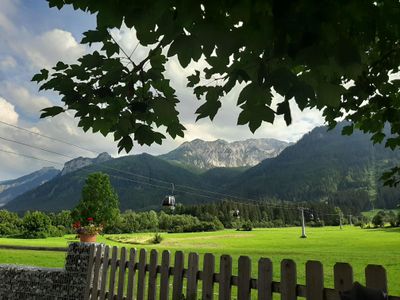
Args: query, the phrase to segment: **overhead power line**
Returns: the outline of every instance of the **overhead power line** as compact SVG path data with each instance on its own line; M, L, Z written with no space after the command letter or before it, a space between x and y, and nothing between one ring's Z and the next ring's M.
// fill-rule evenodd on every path
M101 154L97 152L81 146L59 139L49 136L29 130L25 128L14 125L0 120L0 123L7 126L20 130L27 132L31 134L45 138L51 140L77 148L85 151L90 152L94 154Z
M47 162L58 165L65 165L62 163L60 163L44 159L29 155L25 154L23 154L15 152L2 149L0 149L0 152L11 154L24 157L27 158L33 159L41 161Z
M35 146L25 143L21 142L11 139L5 138L1 136L0 135L0 139L10 142L25 146L31 148L43 151L54 154L68 158L70 158L74 159L76 157L74 157L57 152L47 149Z
M235 199L242 202L235 202L243 204L250 205L249 202L254 203L253 205L262 205L267 206L272 208L293 209L298 209L282 205L274 204L267 203L260 200L251 199L230 194L211 191L206 189L197 188L185 185L176 184L177 190L184 193L198 196L215 200L217 198L204 194L209 194L222 197L230 198L230 201L233 202L231 199ZM0 136L0 139L10 142L18 144L45 152L54 154L68 158L72 159L76 158L71 156L44 148L21 142L11 139L5 138ZM100 165L100 167L136 177L145 179L170 185L171 182L166 181L135 173L121 170L104 165ZM95 153L95 152L87 149L78 145L66 142L62 140L58 139L31 131L25 128L20 127L1 121L0 123L37 135L59 142L82 149ZM56 162L38 158L31 156L22 154L19 156L22 156L44 161L60 165L64 165L61 163L56 163ZM169 190L170 188L146 182L140 181L134 181L133 179L129 179L132 181L148 185L157 186ZM128 179L124 177L112 176L121 179ZM20 155L18 153L14 152L8 152L16 155ZM194 192L185 191L184 189L188 189L194 191Z

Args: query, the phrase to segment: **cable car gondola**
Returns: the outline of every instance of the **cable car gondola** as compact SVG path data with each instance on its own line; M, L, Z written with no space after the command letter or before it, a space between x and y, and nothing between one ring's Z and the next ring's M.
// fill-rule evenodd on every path
M174 191L174 185L172 182L172 193L170 195L166 195L162 203L163 208L164 207L171 208L172 210L175 209L175 204L176 204L175 200Z

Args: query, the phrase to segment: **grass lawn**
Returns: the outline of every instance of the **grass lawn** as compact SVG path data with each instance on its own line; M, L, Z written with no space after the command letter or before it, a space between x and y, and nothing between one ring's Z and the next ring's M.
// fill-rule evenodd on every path
M370 229L363 229L346 226L342 231L337 227L307 228L308 239L300 239L300 228L257 229L250 232L238 232L231 230L207 233L161 234L165 238L160 245L137 245L127 244L111 241L101 236L98 241L111 245L161 250L168 249L172 252L182 249L185 253L196 252L201 254L209 252L213 253L217 256L223 254L231 254L234 260L235 272L237 273L236 259L241 255L247 255L252 258L254 274L257 270L257 260L261 257L268 257L274 262L274 278L279 281L279 267L281 259L290 258L297 262L298 281L304 284L304 265L307 260L320 260L324 266L326 286L333 287L333 265L337 262L348 262L353 266L355 279L364 283L364 267L368 264L381 264L387 269L390 295L400 295L400 232L400 228ZM30 251L4 250L0 248L0 263L11 263L53 267L63 267L65 253ZM73 236L66 236L61 238L53 238L33 240L11 239L1 238L0 244L40 246L66 246L69 242L74 241ZM118 236L136 238L139 242L153 235L148 233Z

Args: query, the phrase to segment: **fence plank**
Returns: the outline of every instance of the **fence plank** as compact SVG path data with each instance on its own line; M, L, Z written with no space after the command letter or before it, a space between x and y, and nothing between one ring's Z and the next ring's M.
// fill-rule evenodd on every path
M109 259L110 247L108 246L106 246L104 250L103 260L102 269L101 281L100 285L100 289L99 298L101 299L105 299L106 287L108 270L109 268Z
M111 266L109 277L110 277L109 285L108 298L109 300L113 300L114 299L115 291L115 278L117 266L117 261L118 249L115 245L112 249Z
M157 281L156 283L157 277L157 270L158 256L158 252L154 249L152 249L150 255L149 271L148 286L148 300L156 300L157 288Z
M101 267L101 259L103 246L102 245L98 245L96 248L96 256L94 264L93 284L91 296L91 299L97 299L98 297L99 277L99 275Z
M199 268L199 255L196 253L191 253L189 254L188 265L187 288L187 295L186 299L191 300L197 300L198 276L197 278L197 276Z
M284 259L281 263L281 281L280 285L281 293L281 299L284 300L293 300L297 299L296 291L297 279L296 265L294 261L289 259Z
M219 300L230 300L231 298L231 288L232 266L232 260L231 256L227 255L222 255L220 258L220 271L219 278L220 276L219 285Z
M170 257L170 253L168 250L164 250L162 254L161 268L160 273L160 300L168 300L169 298L169 280L170 276L169 275Z
M176 251L175 256L174 268L173 277L173 288L172 299L175 300L181 300L182 298L183 282L184 259L184 255L182 251Z
M371 264L366 267L365 272L366 281L366 285L368 288L372 288L382 290L386 293L388 289L387 286L387 277L385 268L379 265L373 265Z
M204 255L203 267L202 286L202 300L212 300L214 295L214 283L215 263L215 259L214 255L208 253Z
M273 268L271 260L267 258L262 258L259 260L258 267L258 300L272 300L273 295L272 288L273 272Z
M86 287L85 294L85 299L89 299L91 286L93 266L95 254L95 251L96 249L94 244L90 246L89 255L89 262L86 281L87 282Z
M238 262L238 300L249 300L251 297L251 288L250 284L251 276L251 260L249 257L245 256L240 256Z
M307 261L306 264L306 300L318 300L323 299L324 291L324 280L323 267L320 261Z
M336 263L334 267L334 285L335 289L337 292L341 292L346 291L351 289L353 285L353 271L351 266L347 263Z
M127 295L126 299L129 300L133 300L134 298L135 276L136 271L135 269L136 257L136 253L137 253L136 249L130 249L130 252L128 264L128 276Z
M126 270L125 267L126 263L127 251L125 247L122 247L121 250L120 255L119 272L118 283L117 298L118 300L122 300L124 296L125 275Z
M138 282L137 293L137 300L144 300L145 290L145 285L146 269L147 253L145 249L141 249L140 251L138 269L138 277L137 284Z

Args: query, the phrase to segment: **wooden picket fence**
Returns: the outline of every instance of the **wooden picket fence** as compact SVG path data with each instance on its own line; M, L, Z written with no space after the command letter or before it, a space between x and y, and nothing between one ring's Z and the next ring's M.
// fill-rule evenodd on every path
M271 261L267 258L261 258L258 262L258 278L252 278L251 259L246 256L241 256L238 260L238 275L232 275L232 257L228 255L222 255L220 259L219 272L215 271L215 256L211 254L205 254L203 260L203 269L199 270L199 255L195 253L189 253L187 268L185 268L184 252L176 251L173 266L171 262L171 256L169 251L163 251L161 257L161 264L158 263L159 253L155 250L151 250L149 260L147 250L126 249L99 245L92 247L88 278L89 283L86 293L86 299L151 300L183 300L209 300L213 299L224 300L247 300L253 297L262 300L272 300L274 293L280 294L280 300L292 300L303 297L309 300L339 300L339 292L351 289L353 282L353 269L348 263L337 263L334 267L334 289L324 287L324 275L322 263L315 261L308 261L305 266L306 284L302 285L297 283L296 263L292 260L286 259L281 262L280 282L273 281L273 267ZM387 292L387 280L385 268L378 265L368 265L365 269L365 278L366 286L371 288L380 289ZM389 296L389 300L400 300L399 296Z

